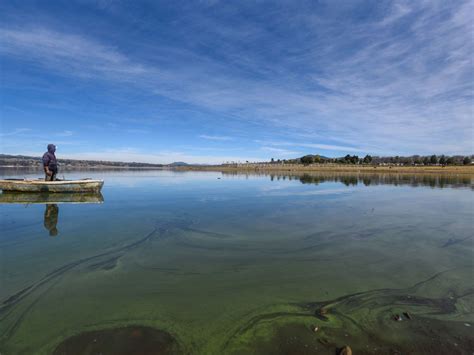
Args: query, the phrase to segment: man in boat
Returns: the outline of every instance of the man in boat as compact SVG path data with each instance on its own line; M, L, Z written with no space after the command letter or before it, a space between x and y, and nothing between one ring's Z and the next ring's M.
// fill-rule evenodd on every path
M55 155L56 147L54 144L48 144L47 149L48 151L44 154L42 159L43 161L43 165L45 173L45 181L55 181L58 170L57 160Z

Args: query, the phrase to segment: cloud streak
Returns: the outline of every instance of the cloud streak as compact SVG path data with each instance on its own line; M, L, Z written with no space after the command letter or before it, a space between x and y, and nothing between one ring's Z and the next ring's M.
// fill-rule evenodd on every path
M200 138L213 141L229 141L234 139L232 138L227 136L223 136L207 135L199 135L199 139Z
M9 132L1 132L0 135L1 137L5 137L14 136L20 135L26 132L30 131L30 129L26 128L19 128Z
M132 62L123 54L112 46L106 46L95 40L77 34L67 34L41 27L32 27L28 29L16 29L0 28L0 35L2 47L0 51L5 55L21 58L40 65L45 65L68 75L76 75L82 77L100 77L108 79L115 79L144 74L147 70L142 66Z

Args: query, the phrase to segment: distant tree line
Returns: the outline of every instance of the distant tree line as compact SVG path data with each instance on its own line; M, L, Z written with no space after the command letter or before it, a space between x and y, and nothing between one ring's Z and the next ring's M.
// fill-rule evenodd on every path
M163 167L163 164L153 164L134 162L124 162L102 161L83 160L63 159L58 159L58 164L63 168L69 167L73 168L78 167L84 168L91 167L115 167L138 168L148 168ZM20 156L0 154L0 166L29 167L40 167L42 163L42 159L40 157Z
M319 155L306 155L300 158L281 160L272 158L270 163L275 164L279 164L283 163L288 164L301 164L305 165L316 164L326 164L367 165L387 165L410 166L428 166L439 165L443 166L450 165L470 165L473 160L473 156L463 156L459 155L451 156L439 155L441 156L433 155L426 156L416 155L404 157L402 156L395 156L383 157L367 155L363 157L347 154L346 156L337 158L330 158Z

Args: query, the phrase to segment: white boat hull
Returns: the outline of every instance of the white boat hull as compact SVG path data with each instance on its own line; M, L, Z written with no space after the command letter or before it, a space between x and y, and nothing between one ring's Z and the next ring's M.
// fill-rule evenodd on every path
M82 193L86 192L95 193L99 193L105 181L101 180L94 180L90 179L78 180L49 181L39 180L11 179L6 179L4 180L0 180L0 189L9 192L32 192L39 193L37 192L46 193Z

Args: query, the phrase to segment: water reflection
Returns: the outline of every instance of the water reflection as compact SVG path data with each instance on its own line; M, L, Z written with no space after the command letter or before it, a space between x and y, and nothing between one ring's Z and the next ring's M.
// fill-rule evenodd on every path
M0 204L55 204L70 203L74 204L81 203L102 203L104 200L102 193L31 193L11 192L5 193L0 194Z
M227 176L265 176L269 177L271 181L280 180L298 180L303 184L318 184L326 182L338 182L348 186L354 186L360 184L367 186L376 185L408 185L413 187L426 186L434 188L443 188L447 187L454 188L464 188L469 187L474 190L474 177L470 175L428 174L403 174L367 173L323 172L300 173L296 172L254 172L250 173L232 172L222 172Z
M103 203L104 199L101 193L82 194L64 193L2 193L0 196L0 204L23 204L27 205L32 204L45 204L44 221L44 227L48 232L51 237L56 237L59 233L57 226L58 224L59 208L58 204L88 204Z
M53 237L57 236L58 235L58 231L57 226L58 220L59 208L57 204L46 204L45 207L46 205L44 216L44 227L49 231L49 235Z

